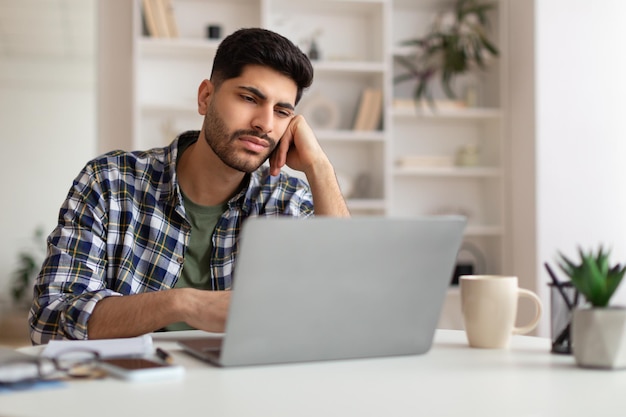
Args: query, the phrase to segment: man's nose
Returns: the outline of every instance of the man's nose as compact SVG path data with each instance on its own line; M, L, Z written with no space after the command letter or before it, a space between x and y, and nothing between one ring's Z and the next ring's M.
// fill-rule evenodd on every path
M261 106L256 113L254 118L252 121L252 127L256 130L261 132L264 134L268 134L272 132L273 128L274 114L274 109L268 106Z

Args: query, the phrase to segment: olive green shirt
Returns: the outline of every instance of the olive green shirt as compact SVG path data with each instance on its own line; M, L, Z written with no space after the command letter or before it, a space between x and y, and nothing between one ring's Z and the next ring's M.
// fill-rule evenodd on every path
M197 204L187 197L183 192L184 205L187 217L191 225L191 229L190 238L180 279L176 283L174 288L189 288L210 289L210 264L211 252L213 248L212 241L213 232L219 218L227 208L227 204L215 206L205 206ZM167 330L189 330L193 328L182 322L171 324L166 327Z
M227 204L216 206L203 206L192 201L181 189L185 211L191 227L190 237L180 278L173 288L187 288L210 289L210 266L211 252L213 248L212 239L215 227L221 215L227 208ZM165 329L169 331L180 330L192 330L192 327L183 322L169 324ZM179 146L178 159L184 153L192 142Z

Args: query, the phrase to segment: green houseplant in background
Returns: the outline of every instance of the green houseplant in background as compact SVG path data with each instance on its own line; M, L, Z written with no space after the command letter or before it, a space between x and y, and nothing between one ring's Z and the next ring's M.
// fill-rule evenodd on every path
M618 288L626 272L626 267L620 263L612 265L609 258L611 252L600 247L596 253L578 248L579 259L578 264L559 252L559 267L570 279L572 284L586 300L588 305L574 309L572 320L572 343L574 356L578 365L583 367L604 368L626 368L626 309L622 307L610 306L610 301Z
M43 228L37 227L34 232L31 240L29 246L25 247L18 252L18 265L12 275L11 288L11 295L14 307L21 308L26 309L30 304L32 298L33 284L35 278L40 268L46 253L46 243Z
M413 80L417 81L413 95L416 103L425 98L432 104L434 99L432 94L431 83L439 78L444 92L448 98L455 99L457 95L453 87L453 80L461 74L480 69L485 69L492 58L499 55L498 49L488 36L488 12L496 7L491 3L483 3L478 0L457 0L452 10L444 11L438 15L429 33L420 38L404 40L401 44L411 48L411 53L396 56L396 61L407 71L393 78L395 83Z
M46 253L46 241L42 227L37 227L27 243L18 250L16 267L11 276L8 293L9 299L4 299L5 292L1 301L0 316L0 344L5 344L11 346L24 346L30 342L27 319L28 311L32 301L34 281L40 269ZM5 301L9 302L4 306Z

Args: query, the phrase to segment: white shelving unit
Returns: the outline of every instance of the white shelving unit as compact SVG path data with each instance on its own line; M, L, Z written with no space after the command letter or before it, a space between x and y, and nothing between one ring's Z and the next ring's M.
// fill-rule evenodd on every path
M490 17L493 38L499 47L501 55L490 67L488 72L477 76L460 77L456 86L461 93L464 86L472 85L479 98L476 107L457 108L445 107L432 109L428 107L417 109L393 104L410 102L415 84L392 84L393 100L389 111L391 119L389 135L392 143L392 177L387 214L393 216L409 216L442 213L459 213L468 216L464 247L472 250L462 250L459 257L472 262L476 272L497 274L506 272L506 188L507 174L506 151L508 147L506 111L501 104L506 103L506 82L504 78L507 55L503 48L506 44L506 34L499 29L506 26L507 8L506 1L500 1ZM392 10L393 29L390 52L393 56L406 55L411 49L401 45L402 41L422 36L431 24L437 11L453 2L430 0L394 0ZM458 151L469 146L478 150L477 163L472 166L459 166L455 162ZM408 158L436 161L440 163L414 165L399 163ZM435 99L444 99L442 93L435 90ZM398 66L394 66L393 73L398 74Z
M506 38L507 0L500 0L491 20L493 36L502 53L486 74L473 78L462 78L459 85L472 83L478 93L478 106L470 108L417 109L393 105L411 98L414 84L394 84L393 79L398 70L393 57L408 53L400 41L425 35L438 10L451 5L453 0L172 0L180 34L177 39L155 39L142 35L141 0L133 0L133 22L132 91L133 131L127 149L143 149L167 144L182 130L199 128L202 121L196 110L196 92L201 80L210 77L211 63L220 41L206 38L207 25L221 25L223 35L242 27L260 26L280 32L307 52L313 34L321 55L314 63L315 79L313 86L304 95L298 108L314 126L318 137L335 166L344 189L351 188L355 191L346 197L354 215L416 216L440 213L459 213L468 215L465 244L484 259L476 263L477 273L503 273L507 270L506 184L508 173L505 155L508 149L506 95ZM352 129L361 93L367 86L383 90L383 113L380 129L370 132L357 132ZM399 165L398 160L407 157L453 159L460 148L469 144L479 150L476 166L421 166ZM320 101L331 105L334 117L329 127L308 116Z
M133 9L134 35L134 130L131 146L134 150L166 145L178 131L200 128L201 119L196 110L196 93L199 83L210 76L211 63L220 40L206 39L206 27L211 24L221 25L223 35L242 27L260 26L274 30L286 36L307 52L313 34L322 57L314 61L315 83L305 94L298 108L305 114L315 109L320 101L332 103L335 119L333 126L315 126L318 136L330 158L334 162L341 177L353 181L360 176L359 193L355 193L349 201L350 208L357 213L384 215L387 210L389 167L388 161L389 153L388 119L383 117L382 129L370 132L358 132L351 129L361 93L365 87L377 87L388 91L390 61L391 57L387 52L388 38L387 32L391 2L384 0L336 1L234 0L172 0L180 34L176 39L150 38L142 34L141 1L135 0Z

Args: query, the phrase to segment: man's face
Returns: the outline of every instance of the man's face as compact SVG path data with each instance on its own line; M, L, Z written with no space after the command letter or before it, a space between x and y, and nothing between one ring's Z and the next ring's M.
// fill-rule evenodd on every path
M217 89L213 88L206 98L207 102L203 127L203 135L209 146L225 165L238 171L253 172L267 160L279 141L293 117L297 87L294 81L288 77L270 68L255 65L246 67L240 77L224 81Z

